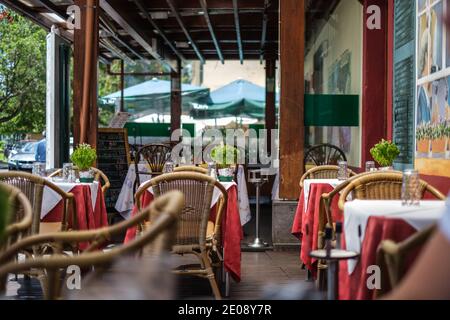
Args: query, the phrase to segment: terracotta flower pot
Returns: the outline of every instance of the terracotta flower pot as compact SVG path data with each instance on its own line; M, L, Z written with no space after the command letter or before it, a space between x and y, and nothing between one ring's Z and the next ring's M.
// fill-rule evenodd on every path
M444 153L446 150L446 139L445 137L443 138L436 139L432 141L432 152L435 153Z
M428 153L429 151L430 145L430 141L428 140L420 140L418 141L417 142L417 151L420 153Z

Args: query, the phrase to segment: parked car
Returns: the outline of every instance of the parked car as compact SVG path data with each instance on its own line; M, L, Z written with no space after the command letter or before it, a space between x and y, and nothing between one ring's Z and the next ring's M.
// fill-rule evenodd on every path
M35 159L35 155L38 142L28 142L20 149L18 151L12 150L8 159L8 170L16 170L31 171L33 164L36 160Z
M21 149L23 149L25 146L26 145L33 142L36 142L36 140L22 140L12 143L7 143L4 150L4 154L6 158L8 158L13 155L19 153Z

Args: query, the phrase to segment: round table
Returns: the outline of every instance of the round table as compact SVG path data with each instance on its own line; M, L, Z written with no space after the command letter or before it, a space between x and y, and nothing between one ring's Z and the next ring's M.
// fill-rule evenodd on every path
M355 200L346 202L344 209L344 231L342 241L344 248L360 253L359 260L340 263L339 274L339 299L365 300L374 298L375 290L369 289L366 284L368 277L373 274L368 271L370 267L376 265L376 254L379 244L384 240L389 239L396 242L403 241L415 233L437 222L441 217L444 211L445 201L421 201L419 206L402 206L400 200ZM419 250L409 257L406 264L409 268L419 253Z

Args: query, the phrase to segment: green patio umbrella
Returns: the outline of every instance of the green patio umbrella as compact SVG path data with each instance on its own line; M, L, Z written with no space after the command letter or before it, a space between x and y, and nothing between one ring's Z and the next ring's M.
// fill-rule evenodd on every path
M153 79L124 89L125 111L140 117L145 115L154 113L161 114L170 114L171 81ZM190 110L192 104L202 98L206 98L209 94L209 89L207 88L186 84L182 84L182 98L183 110ZM121 91L118 91L101 98L101 99L104 104L119 104L121 97Z
M210 95L205 99L200 99L198 103L195 103L191 112L191 117L198 119L218 118L227 117L247 117L261 119L265 118L265 101L266 93L265 88L243 79L239 79L228 84L210 93ZM278 104L278 95L276 99L276 104Z

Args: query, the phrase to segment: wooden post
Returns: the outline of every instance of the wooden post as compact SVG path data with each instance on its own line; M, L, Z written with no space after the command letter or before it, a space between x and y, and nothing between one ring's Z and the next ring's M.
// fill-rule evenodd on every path
M388 44L387 29L387 11L388 5L387 1L381 0L364 0L363 41L363 81L362 104L362 120L361 167L363 168L366 161L373 159L370 153L370 149L383 138L386 138L387 124L386 109L388 96L387 89L388 78L387 73L388 56L387 49ZM381 10L381 30L376 29L372 30L367 28L366 22L370 15L367 11L367 8L372 5L377 5Z
M267 58L266 61L266 92L265 115L265 127L268 131L268 138L267 142L268 144L268 151L271 152L271 130L276 128L276 120L275 97L276 93L275 86L276 81L275 76L276 62L275 58Z
M181 62L179 59L177 62L177 72L171 72L171 129L171 133L176 130L181 128L181 114L182 110L181 85Z
M79 6L81 11L81 29L74 29L74 63L73 94L73 124L74 144L76 145L82 142L89 143L93 148L97 146L98 109L97 102L97 75L98 55L99 5L98 0L93 0L93 8L87 8L88 0L75 0L75 5ZM91 60L89 73L88 102L88 108L82 113L83 95L83 86L85 73L86 47L86 16L87 10L92 10L93 18L92 34L90 35L91 43L90 58ZM81 127L84 126L85 134L85 138L81 142Z
M124 112L125 111L124 102L124 87L125 83L124 79L125 69L124 64L124 60L121 60L121 66L120 64L121 69L120 76L120 85L121 95L120 108L120 112Z
M298 183L303 173L304 141L304 62L305 30L304 19L305 15L304 6L304 0L284 0L280 2L280 71L281 83L280 118L280 181L279 198L284 199L293 200L298 199L299 193Z

